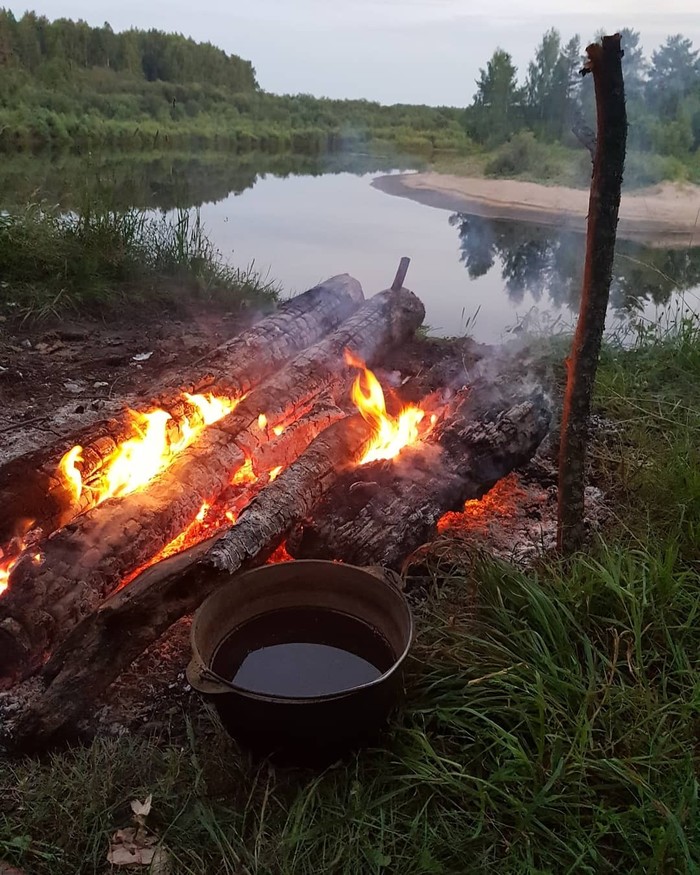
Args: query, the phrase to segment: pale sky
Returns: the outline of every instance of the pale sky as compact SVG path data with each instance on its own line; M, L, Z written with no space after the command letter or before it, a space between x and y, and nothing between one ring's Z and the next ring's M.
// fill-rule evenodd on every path
M262 88L279 93L305 92L333 97L364 97L388 103L396 102L462 105L470 102L478 72L498 45L511 53L522 77L544 30L557 27L565 40L579 32L584 46L600 27L611 33L626 26L640 31L647 56L670 34L682 32L700 48L700 0L588 0L577 4L563 0L490 0L478 5L468 0L208 0L37 0L30 4L10 2L9 6L17 16L29 8L52 19L58 17L83 18L93 25L108 21L116 31L134 26L174 31L217 45L252 61Z

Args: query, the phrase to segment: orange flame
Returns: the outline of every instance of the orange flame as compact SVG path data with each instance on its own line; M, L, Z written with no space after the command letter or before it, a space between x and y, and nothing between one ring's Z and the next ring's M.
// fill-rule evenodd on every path
M405 406L395 418L387 413L383 390L374 373L366 367L364 362L355 357L346 349L345 354L346 363L361 370L353 385L351 395L353 401L364 418L373 426L375 433L372 443L358 464L362 465L375 461L393 459L407 446L418 442L420 435L418 427L425 415L425 411L413 405Z
M285 430L284 426L280 425L278 425L273 427L272 431L276 436L280 436L284 431Z
M267 425L267 418L264 413L260 413L258 417L257 423L260 430L264 430Z
M0 595L7 590L9 583L9 579L12 571L24 554L26 545L23 537L17 537L11 541L6 549L12 551L6 556L2 548L0 548Z
M269 482L273 482L275 480L282 470L282 464L271 469L269 473Z
M0 596L8 588L10 575L13 569L21 557L21 554L4 559L0 557Z
M249 456L238 470L234 474L231 480L231 485L241 485L254 482L258 479L253 467L252 460Z
M77 444L63 456L59 464L59 469L62 475L65 483L72 493L72 498L73 502L77 502L80 497L82 489L82 478L80 470L76 466L76 462L83 462L82 447Z
M73 501L77 502L85 490L90 489L93 506L99 504L111 497L128 495L147 484L170 464L173 458L195 440L205 427L215 422L234 410L239 399L220 398L210 394L198 395L182 394L198 410L198 416L184 417L180 425L180 438L174 441L168 434L168 424L172 417L166 410L158 409L145 413L130 411L137 435L121 443L108 461L96 483L84 484L78 463L82 461L82 447L76 445L64 455L59 464L62 479L73 495Z

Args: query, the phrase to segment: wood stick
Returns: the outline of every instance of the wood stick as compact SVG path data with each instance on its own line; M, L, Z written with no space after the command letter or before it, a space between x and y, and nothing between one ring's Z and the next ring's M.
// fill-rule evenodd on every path
M558 547L564 554L580 549L585 539L584 508L585 466L588 422L610 291L626 147L627 125L621 58L620 34L603 37L602 44L588 45L589 67L594 79L597 111L597 137L589 204L585 268L580 308L571 354L567 361L568 376L563 407L560 447L558 509Z
M400 261L398 269L391 287L392 291L397 291L401 289L405 280L410 263L410 257L402 257Z

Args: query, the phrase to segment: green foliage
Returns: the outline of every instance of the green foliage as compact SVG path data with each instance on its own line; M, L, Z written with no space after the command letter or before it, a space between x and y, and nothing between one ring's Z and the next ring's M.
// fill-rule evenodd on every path
M481 69L473 105L466 118L467 131L479 142L486 144L500 143L522 122L522 91L517 87L516 69L509 54L501 49L496 49L485 70Z
M502 177L535 176L539 179L544 180L557 178L562 173L562 164L560 156L549 146L537 140L533 132L529 130L522 130L513 136L497 150L485 167L486 175Z
M179 35L153 30L146 31L132 30L116 34L107 23L102 27L91 27L82 20L59 19L51 22L45 17L28 11L18 21L10 10L0 10L0 67L10 71L19 71L46 78L48 85L52 80L44 74L49 72L59 79L70 79L73 73L82 70L100 70L113 71L149 81L160 80L175 83L205 82L236 91L251 91L258 88L251 63L233 55L229 55L209 43L199 43Z
M326 151L367 147L371 140L375 146L427 153L470 149L461 124L461 111L452 108L402 105L387 107L365 100L342 101L316 98L310 95L278 96L260 91L250 63L207 44L200 44L179 35L133 30L115 34L108 25L98 29L64 19L51 22L30 12L17 21L11 12L0 10L0 152L35 151L46 147L91 150L99 147L135 150L209 146L242 153L253 150L315 154Z
M582 78L579 74L582 63L578 34L564 44L558 31L550 28L545 34L529 66L524 85L520 87L509 55L497 51L478 82L472 105L465 111L465 128L475 140L491 148L507 144L489 163L489 172L498 175L528 174L547 181L562 176L561 168L557 169L556 150L547 155L543 149L538 152L531 140L518 139L524 127L533 132L538 140L549 143L575 144L571 129L595 128L595 101L591 76ZM651 64L644 56L638 32L624 28L621 32L624 53L623 64L629 124L628 146L631 154L625 179L628 185L663 179L695 179L700 139L700 53L694 50L690 41L679 35L671 37L652 55ZM576 184L586 184L589 174L574 173L571 180ZM544 160L542 172L537 171L538 156ZM661 160L659 156L674 157L676 161ZM639 153L647 153L646 167Z

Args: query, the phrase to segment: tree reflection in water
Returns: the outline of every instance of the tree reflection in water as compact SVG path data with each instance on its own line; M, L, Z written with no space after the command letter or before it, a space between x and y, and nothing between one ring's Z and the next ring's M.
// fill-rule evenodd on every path
M524 302L528 294L535 304L547 297L555 306L578 310L585 253L585 236L580 233L520 222L456 213L449 217L450 224L458 229L461 261L472 279L483 276L494 267L500 271L509 298L516 305ZM662 306L667 303L674 292L683 292L700 286L700 246L678 249L651 248L628 240L618 239L611 289L611 307L621 315L642 309L648 301Z

